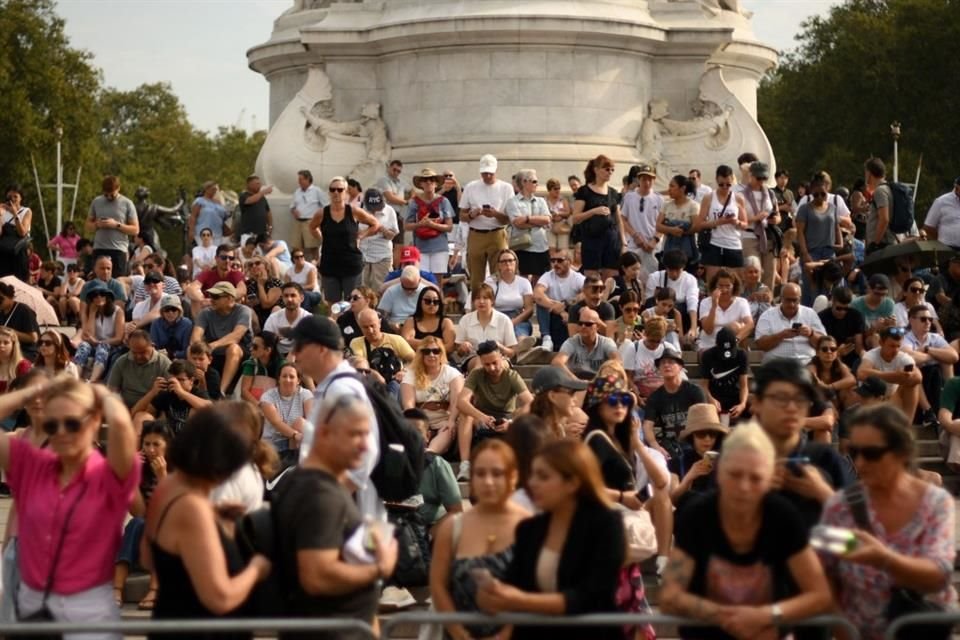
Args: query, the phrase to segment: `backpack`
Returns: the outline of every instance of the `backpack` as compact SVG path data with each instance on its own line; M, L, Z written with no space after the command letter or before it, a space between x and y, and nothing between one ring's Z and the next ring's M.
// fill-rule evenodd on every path
M439 197L429 204L418 197L413 199L417 206L417 221L419 222L426 218L431 218L439 221L443 218L440 209L442 203L443 197ZM442 233L435 229L424 227L417 227L415 233L418 238L426 240L436 238Z
M914 203L910 189L906 185L896 182L888 182L887 185L891 190L892 196L890 204L889 225L889 230L896 234L909 233L913 227L915 222L914 215Z
M420 484L425 466L425 445L422 435L404 416L398 402L380 386L374 384L366 378L355 373L341 373L332 377L330 383L340 378L350 377L362 383L373 408L378 425L380 449L380 457L371 474L370 478L376 488L381 499L387 502L400 502L420 493Z
M394 350L390 348L386 347L371 348L370 344L366 341L366 348L368 360L371 369L378 373L387 381L394 379L395 375L402 370L402 363Z

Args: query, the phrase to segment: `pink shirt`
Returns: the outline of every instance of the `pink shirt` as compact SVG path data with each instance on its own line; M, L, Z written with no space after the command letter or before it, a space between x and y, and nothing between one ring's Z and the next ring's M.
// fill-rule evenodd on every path
M83 484L88 484L80 503L74 511L66 533L52 589L54 594L71 595L111 581L114 571L114 561L120 545L123 521L139 482L141 459L136 455L129 475L122 481L117 478L104 456L97 451L90 454L83 470L63 490L59 486L59 458L50 450L33 448L26 440L11 438L7 480L14 498L19 530L18 540L19 562L23 580L30 588L40 591L44 589L67 514L79 497Z
M69 237L58 234L48 242L49 246L58 249L60 258L71 259L77 259L77 254L76 245L80 238L79 234Z

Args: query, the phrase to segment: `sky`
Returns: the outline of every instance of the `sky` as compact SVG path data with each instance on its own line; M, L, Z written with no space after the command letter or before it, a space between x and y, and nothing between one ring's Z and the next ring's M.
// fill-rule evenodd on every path
M269 39L273 20L292 5L292 0L57 0L57 11L66 20L66 32L74 47L89 50L94 56L94 63L102 69L106 84L120 90L131 90L144 83L169 82L185 107L194 126L214 132L218 126L239 126L250 131L267 127L269 86L263 77L247 68L246 49ZM757 38L779 50L791 49L801 22L810 15L826 13L839 0L741 0L742 6L754 12L753 25Z

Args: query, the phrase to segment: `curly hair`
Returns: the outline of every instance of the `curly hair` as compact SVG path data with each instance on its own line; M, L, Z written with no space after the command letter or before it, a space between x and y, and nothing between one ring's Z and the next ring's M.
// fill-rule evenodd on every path
M441 368L448 363L445 348L441 339L431 335L424 338L416 352L413 362L411 366L414 374L414 385L416 389L424 389L428 387L430 382L424 362L422 351L423 347L432 346L440 349L439 359Z

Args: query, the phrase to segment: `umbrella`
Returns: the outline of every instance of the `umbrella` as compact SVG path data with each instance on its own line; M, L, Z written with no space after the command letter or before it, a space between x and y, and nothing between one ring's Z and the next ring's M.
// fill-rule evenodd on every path
M0 277L0 281L13 286L15 290L15 301L23 304L34 311L39 325L48 325L59 326L59 320L53 307L45 300L43 291L38 288L27 284L14 276Z
M927 240L912 240L886 247L867 256L862 266L863 271L869 275L877 273L890 274L896 273L900 265L907 265L913 270L937 266L957 253L951 247L939 241Z

